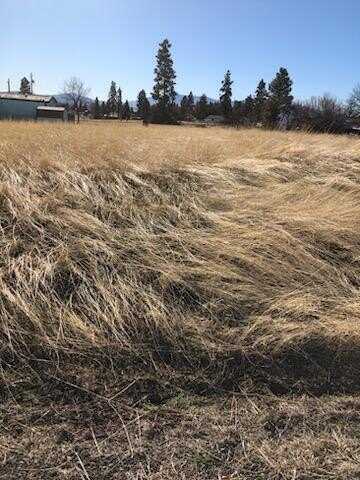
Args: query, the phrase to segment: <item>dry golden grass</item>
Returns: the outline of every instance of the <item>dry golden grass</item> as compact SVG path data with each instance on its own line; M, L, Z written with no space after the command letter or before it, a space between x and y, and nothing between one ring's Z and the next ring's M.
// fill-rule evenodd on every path
M214 128L143 126L135 123L99 122L62 125L1 122L0 127L0 390L0 479L94 478L148 480L183 479L359 479L359 410L360 309L360 140L348 137Z
M77 126L2 122L0 133L0 223L1 227L0 328L2 350L17 355L44 351L82 353L96 350L113 357L118 355L147 362L198 368L205 365L223 369L221 378L235 380L250 365L273 365L290 360L290 372L300 376L325 368L336 375L338 365L352 367L360 356L360 187L360 141L356 138L246 130L152 126L147 128L135 123L88 122ZM354 380L353 371L343 378L343 385Z

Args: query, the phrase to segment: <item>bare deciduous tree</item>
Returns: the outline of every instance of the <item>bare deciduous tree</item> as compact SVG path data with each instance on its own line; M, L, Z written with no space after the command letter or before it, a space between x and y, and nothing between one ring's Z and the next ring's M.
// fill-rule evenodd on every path
M348 103L349 113L352 118L359 120L360 118L360 84L357 84L354 88L352 92L348 101Z
M70 79L64 82L63 93L66 94L69 101L74 111L77 115L77 121L79 124L80 118L80 114L84 107L86 103L86 97L89 93L90 89L85 86L84 82L80 79L76 77L71 77Z
M292 128L303 128L314 132L335 133L345 133L348 127L348 119L347 110L341 101L327 93L319 97L312 97L309 101L303 102L296 102L293 107L292 120Z

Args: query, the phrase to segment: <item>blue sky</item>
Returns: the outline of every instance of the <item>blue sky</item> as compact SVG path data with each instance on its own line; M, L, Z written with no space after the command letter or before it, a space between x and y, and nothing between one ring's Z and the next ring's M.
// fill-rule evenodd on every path
M253 92L260 78L271 80L280 66L287 67L294 81L295 97L304 98L328 92L346 99L354 84L360 82L360 0L136 0L0 0L0 90L5 90L7 78L11 79L13 89L18 88L20 78L33 72L36 80L35 90L39 93L59 93L65 79L74 75L84 79L91 89L91 96L106 97L111 79L115 80L123 89L125 98L134 99L141 87L150 93L153 82L154 58L159 41L167 36L173 44L173 56L177 73L177 92L188 93L190 89L197 94L206 93L209 97L217 98L219 85L227 68L231 70L234 82L234 97L240 99Z

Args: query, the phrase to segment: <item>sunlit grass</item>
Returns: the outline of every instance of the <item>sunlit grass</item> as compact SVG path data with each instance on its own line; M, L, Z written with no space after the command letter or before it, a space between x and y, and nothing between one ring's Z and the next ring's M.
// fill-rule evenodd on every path
M359 298L360 252L360 140L351 137L236 129L152 126L146 127L136 123L90 122L78 125L1 122L0 127L0 332L2 349L17 354L32 353L40 350L83 352L93 349L139 357L144 356L187 365L219 364L238 358L272 362L296 353L301 358L317 357L322 350L324 365L334 358L352 358L360 353L360 302Z

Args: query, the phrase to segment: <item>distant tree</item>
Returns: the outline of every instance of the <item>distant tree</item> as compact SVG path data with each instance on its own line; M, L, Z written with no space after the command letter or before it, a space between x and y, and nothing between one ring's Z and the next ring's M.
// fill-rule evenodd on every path
M143 119L148 119L150 114L150 103L146 95L146 94L145 90L141 90L138 95L137 104L137 112L139 116Z
M192 92L191 90L187 98L188 109L188 113L193 115L195 103L194 100L194 96Z
M93 114L95 119L99 119L101 116L101 109L98 97L96 97L95 100L93 108Z
M254 121L260 123L264 121L265 115L266 104L268 100L269 94L267 90L265 80L261 79L258 85L255 93L255 97L253 103L253 111Z
M162 122L164 123L173 121L173 117L172 112L176 96L175 89L175 84L176 76L170 51L171 45L168 39L166 39L159 44L159 48L156 57L156 66L154 70L155 75L152 96L156 103L156 121Z
M188 96L184 95L181 101L180 106L180 115L182 119L185 119L189 112Z
M207 108L207 115L219 115L219 116L223 115L223 111L222 106L220 102L209 102Z
M123 108L122 101L122 91L120 87L119 87L117 91L116 98L116 102L117 116L120 121L122 118L122 112Z
M239 125L249 126L255 123L255 101L251 94L243 100L241 101L235 101L234 103L232 116L233 122Z
M349 115L353 120L360 121L360 83L354 87L350 96L348 100L348 107Z
M280 68L274 79L269 86L269 100L267 103L267 108L266 115L267 121L270 125L275 126L281 115L290 115L293 98L291 94L293 82L288 73L287 69L283 68Z
M254 108L255 110L255 101L251 94L249 96L245 98L244 105L244 115L245 117L248 121L248 123L253 123L254 121L255 113Z
M102 101L100 107L100 113L101 117L104 117L107 113L107 105L105 101Z
M244 116L244 101L240 101L236 100L235 102L234 100L233 111L233 119L236 124L243 124L245 119Z
M80 79L76 77L72 77L64 83L63 92L66 96L69 102L71 107L77 115L77 121L79 124L80 118L80 114L86 106L86 97L89 93L90 89L85 86L84 82Z
M232 86L233 82L231 79L231 74L229 70L226 71L220 90L220 102L222 109L222 113L227 120L230 120L232 112Z
M196 117L200 120L201 120L205 119L208 114L208 100L206 95L204 93L200 98L196 105L195 109Z
M112 80L109 91L107 104L109 113L113 115L117 112L117 94L116 83Z
M25 77L24 76L21 80L20 85L20 93L24 95L29 94L31 94L31 85L29 80Z
M127 100L126 101L123 107L122 118L125 120L129 120L131 117L131 112L129 104Z

